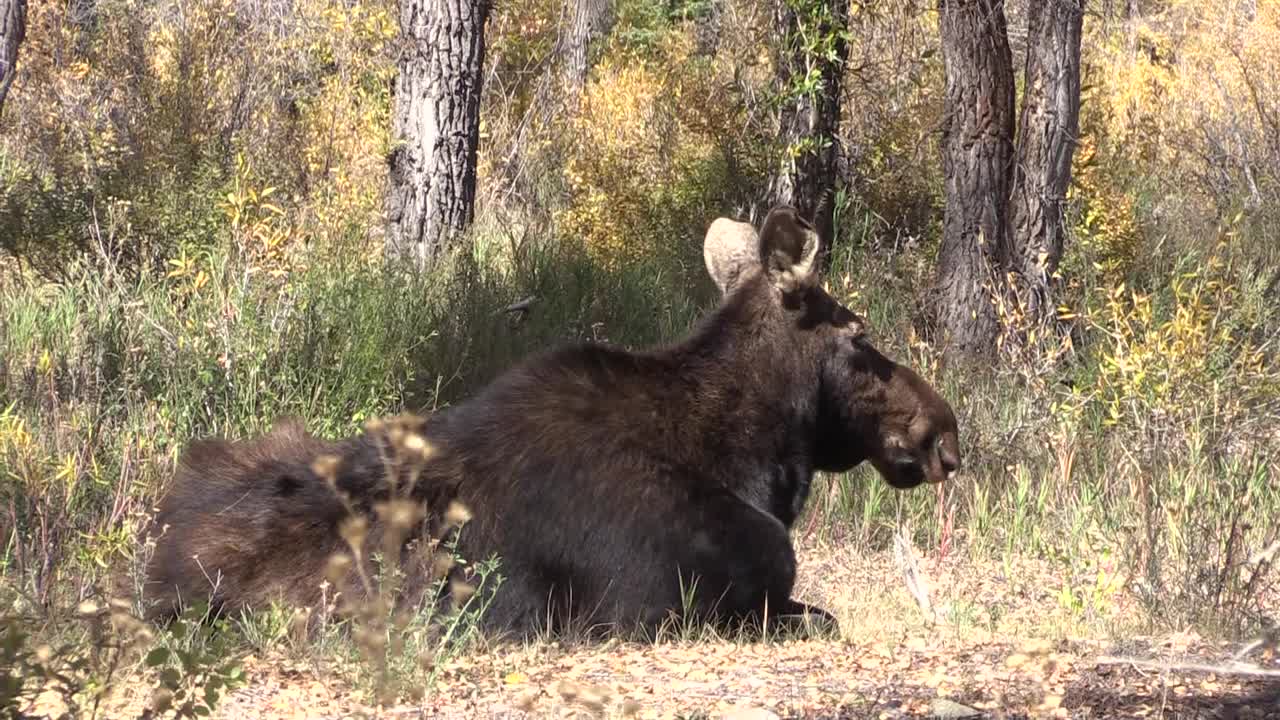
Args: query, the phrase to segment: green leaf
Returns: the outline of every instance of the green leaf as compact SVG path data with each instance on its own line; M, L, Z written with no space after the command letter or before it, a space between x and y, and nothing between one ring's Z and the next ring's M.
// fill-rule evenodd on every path
M145 662L148 667L157 667L166 663L170 656L170 651L164 647L157 647L150 651L145 658Z

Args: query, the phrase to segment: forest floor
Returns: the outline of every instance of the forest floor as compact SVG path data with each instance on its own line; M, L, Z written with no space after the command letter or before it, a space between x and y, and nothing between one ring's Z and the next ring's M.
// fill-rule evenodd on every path
M213 717L228 718L619 718L930 718L1280 718L1280 661L1273 648L1260 648L1233 662L1243 644L1210 641L1190 631L1147 633L1128 619L1141 616L1123 590L1069 601L1062 588L1099 587L1094 570L1074 571L1037 560L982 562L956 555L919 560L917 574L928 581L932 623L908 589L894 552L866 554L809 542L802 547L800 598L828 607L841 620L841 639L748 642L714 639L562 646L551 643L495 645L440 666L436 685L423 702L382 708L368 706L340 668L323 667L313 658L272 653L244 658L247 683L221 702ZM145 699L143 689L125 695L110 716L136 717Z

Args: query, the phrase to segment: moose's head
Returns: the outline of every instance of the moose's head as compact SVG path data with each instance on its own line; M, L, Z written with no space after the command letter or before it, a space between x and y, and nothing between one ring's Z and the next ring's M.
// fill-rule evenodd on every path
M864 319L843 306L821 286L818 232L793 207L777 206L769 212L758 235L752 225L721 218L711 224L703 249L709 274L725 296L749 292L756 313L770 317L768 341L800 354L798 367L811 368L817 397L815 463L819 470L843 471L869 460L889 485L903 489L946 480L961 466L957 421L951 406L913 370L889 360L869 340Z

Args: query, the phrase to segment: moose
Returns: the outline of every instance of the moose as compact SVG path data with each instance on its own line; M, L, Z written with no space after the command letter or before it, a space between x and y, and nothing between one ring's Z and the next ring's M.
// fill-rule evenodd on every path
M472 561L496 555L502 577L481 622L487 630L522 634L581 625L602 629L655 628L672 616L719 624L797 619L834 622L829 613L791 598L798 567L789 531L804 507L817 471L842 472L868 461L889 485L901 489L946 481L961 465L957 420L950 405L916 373L882 355L867 336L864 320L823 290L817 259L819 240L812 224L787 205L771 209L760 227L721 218L711 225L704 247L707 269L722 294L721 303L684 338L668 345L634 352L592 342L547 349L508 369L470 399L423 419L422 435L433 450L412 491L434 518L452 500L472 513L457 535L457 553ZM338 546L338 526L350 506L363 513L377 500L386 469L375 431L333 442L311 438L294 420L253 441L202 440L188 449L154 522L166 527L147 572L161 614L174 611L184 598L211 597L218 607L256 607L274 598L300 604L316 602L327 558ZM313 459L321 453L336 458L338 469L329 481L317 474Z

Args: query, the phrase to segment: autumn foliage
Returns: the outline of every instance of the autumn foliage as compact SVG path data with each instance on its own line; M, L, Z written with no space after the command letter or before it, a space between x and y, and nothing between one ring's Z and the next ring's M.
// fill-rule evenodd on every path
M32 2L18 74L0 123L0 604L30 611L74 604L140 559L137 532L184 446L194 437L259 433L279 414L301 414L314 434L347 434L378 415L454 402L524 355L566 338L645 345L680 336L716 295L701 269L701 237L714 217L744 215L777 161L768 7L752 0L618 0L609 33L591 46L586 86L571 93L553 71L565 4L548 0L494 5L482 118L477 219L466 251L433 274L405 278L381 261L398 13L389 0L261 2L247 0ZM941 495L890 496L859 472L831 479L798 523L825 538L885 551L900 520L917 528L913 540L941 555L959 548L992 557L1031 553L1062 568L1061 608L1083 622L1122 594L1136 599L1135 627L1185 624L1238 634L1259 626L1273 577L1249 558L1277 536L1280 374L1280 3L1183 0L1099 3L1084 20L1083 97L1057 309L1063 331L970 373L941 365L920 305L936 264L942 213L939 136L944 88L934 2L852 3L831 293L867 318L877 344L938 386L960 414L967 470ZM1106 565L1111 592L1070 580ZM1008 2L1012 28L1025 5Z

